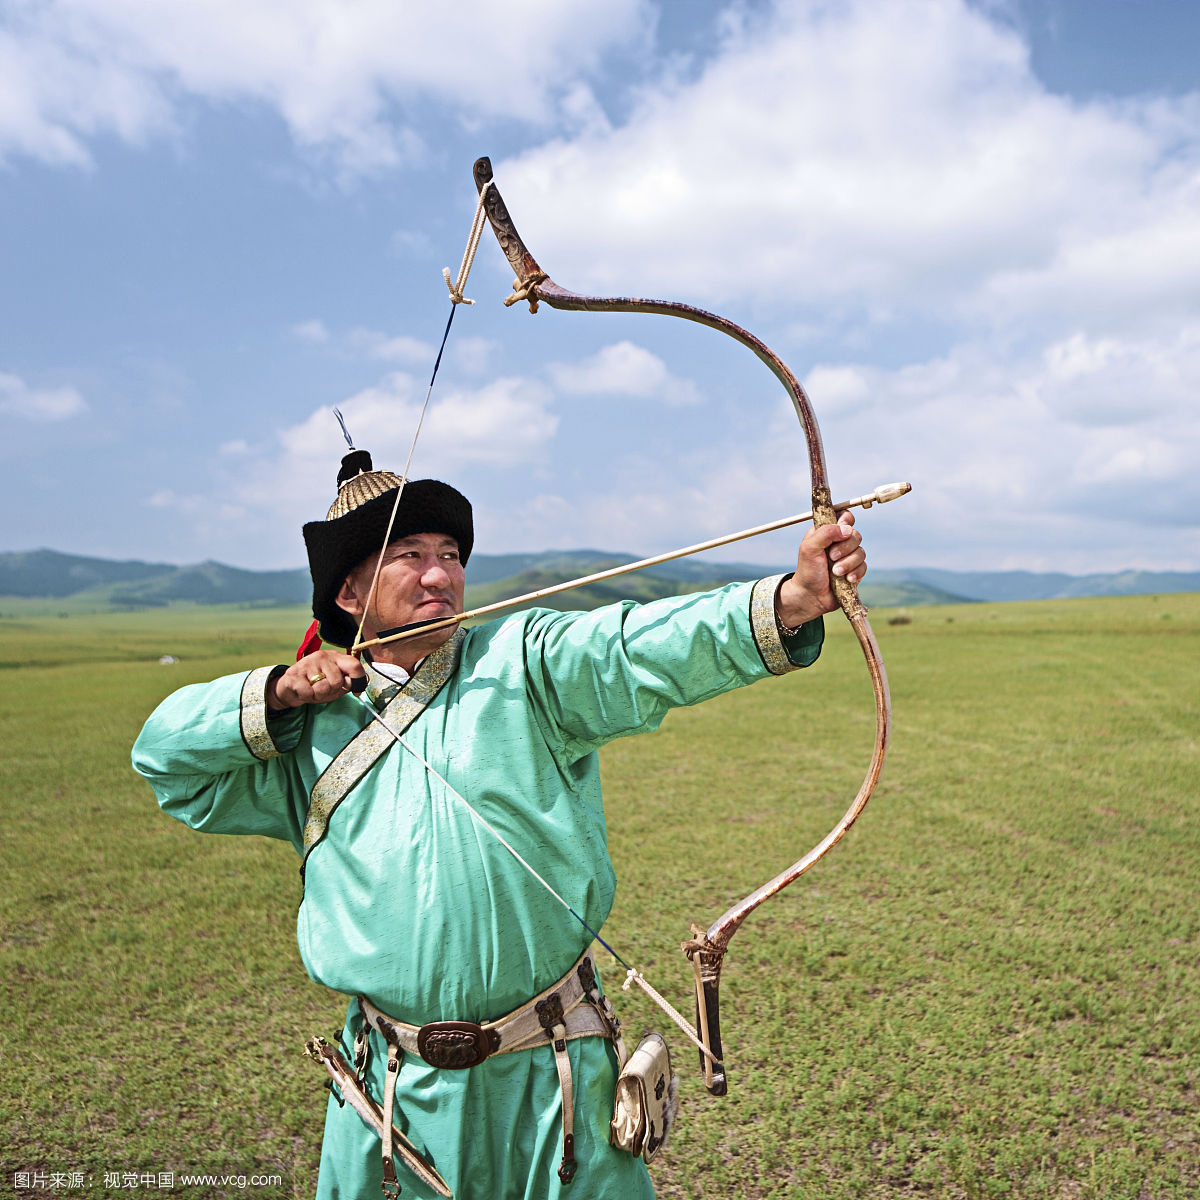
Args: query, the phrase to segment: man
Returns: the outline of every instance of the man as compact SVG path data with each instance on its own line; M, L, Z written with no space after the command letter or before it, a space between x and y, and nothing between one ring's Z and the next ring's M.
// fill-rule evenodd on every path
M669 710L814 662L823 642L822 614L835 608L828 571L859 581L867 568L849 513L835 525L807 531L794 574L639 606L626 602L583 614L535 610L467 630L449 626L379 646L362 659L324 645L290 666L267 667L178 691L154 712L134 747L134 766L149 779L164 810L200 831L261 834L290 840L302 857L304 895L298 915L299 952L312 979L352 996L342 1044L379 1119L373 1129L356 1113L357 1093L329 1104L319 1179L320 1197L376 1197L385 1178L418 1197L437 1195L438 1176L422 1178L395 1161L404 1135L461 1200L566 1196L631 1200L654 1195L642 1160L608 1143L617 1058L585 955L593 935L602 926L611 908L616 878L607 850L596 751L617 736L655 729ZM463 612L464 570L474 542L471 507L458 491L433 479L408 483L395 507L398 479L359 450L346 456L328 518L304 526L321 637L344 648L392 629ZM366 702L349 693L365 676Z

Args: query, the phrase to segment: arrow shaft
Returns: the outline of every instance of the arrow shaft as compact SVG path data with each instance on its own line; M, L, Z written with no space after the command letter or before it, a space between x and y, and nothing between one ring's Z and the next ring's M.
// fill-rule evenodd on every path
M426 634L434 630L538 601L547 597L719 547L812 520L812 510L732 533L724 535L627 564L620 565L467 611L457 615L360 643L354 649L363 649ZM877 503L884 503L911 490L908 484L882 485L871 494L833 504L834 512L840 512L856 507L868 508Z

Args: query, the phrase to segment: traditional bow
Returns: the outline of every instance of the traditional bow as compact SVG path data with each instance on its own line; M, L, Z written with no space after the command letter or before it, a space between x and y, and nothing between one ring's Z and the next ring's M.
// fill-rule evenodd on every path
M831 576L834 592L860 643L871 678L876 709L876 734L873 754L862 785L840 821L812 850L729 909L705 930L693 924L693 936L681 947L692 962L696 977L697 1025L711 1056L700 1055L709 1092L719 1096L727 1091L719 1024L719 987L721 968L730 940L749 914L808 870L838 843L865 807L879 779L890 737L891 717L887 679L880 651L855 585L842 576ZM542 301L557 309L596 312L648 313L683 318L725 333L754 352L787 390L805 434L809 455L814 526L833 524L837 519L829 487L822 439L811 403L794 374L761 340L728 319L683 303L630 297L609 298L583 295L561 288L542 269L520 238L495 183L489 158L477 159L473 173L487 219L515 273L513 294L504 300L507 306L525 299L534 313Z

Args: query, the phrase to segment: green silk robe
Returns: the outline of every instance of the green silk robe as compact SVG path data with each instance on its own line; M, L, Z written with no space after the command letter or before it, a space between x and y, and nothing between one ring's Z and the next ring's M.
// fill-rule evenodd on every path
M263 698L269 667L175 692L150 717L133 750L134 767L149 780L164 810L198 831L266 835L290 841L304 859L304 893L296 927L301 956L311 978L345 994L366 994L383 1011L415 1025L449 1019L483 1022L508 1013L560 979L590 942L590 935L415 757L393 742L353 696L268 717ZM368 700L509 841L594 930L604 926L617 880L608 852L596 750L613 738L657 728L668 711L815 661L824 630L817 620L783 641L774 622L775 578L642 605L620 604L583 614L536 610L461 632L449 647L428 656L402 690L372 670ZM397 1087L396 1122L436 1165L460 1200L558 1197L562 1106L550 1045L495 1057L465 1071L435 1070L413 1055L403 1057ZM591 1037L569 1042L574 1075L577 1176L562 1195L632 1200L653 1195L642 1161L607 1145L616 1061L608 1042ZM381 1175L379 1141L349 1108L330 1101L323 1147L319 1197L378 1197ZM372 1096L382 1097L384 1055L375 1041L368 1075ZM428 1194L397 1160L397 1171L407 1197ZM343 1045L352 1046L358 1011L351 1002Z

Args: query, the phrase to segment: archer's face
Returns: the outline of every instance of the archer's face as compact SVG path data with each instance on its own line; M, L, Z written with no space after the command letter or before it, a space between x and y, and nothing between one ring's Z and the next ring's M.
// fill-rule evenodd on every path
M376 636L380 630L451 616L463 611L465 580L456 540L446 535L425 533L398 538L387 546L363 630L363 640ZM420 638L407 639L375 648L374 656L381 661L391 661L411 669L411 663L451 637L456 626L447 626ZM350 573L336 600L358 623L370 594L377 560L373 554Z

